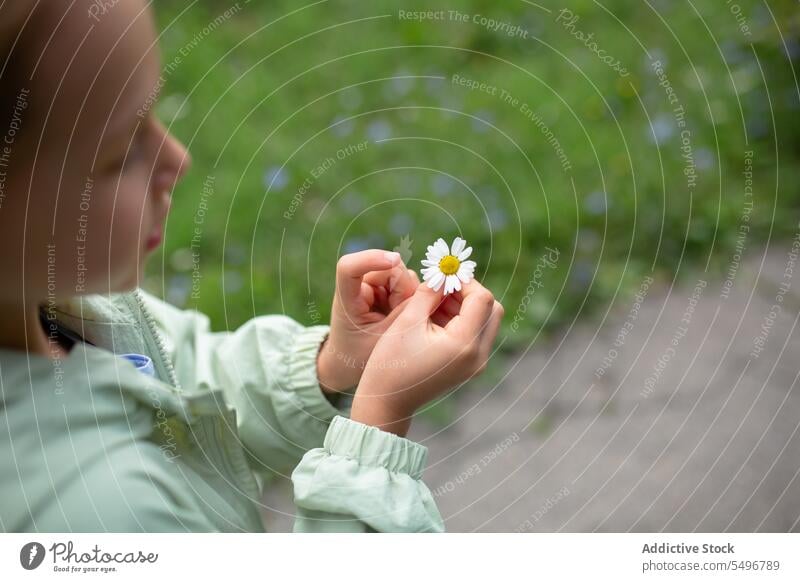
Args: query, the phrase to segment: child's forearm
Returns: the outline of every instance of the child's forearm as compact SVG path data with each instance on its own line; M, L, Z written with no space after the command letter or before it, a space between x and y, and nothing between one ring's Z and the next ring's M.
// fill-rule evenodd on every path
M367 425L374 426L386 432L392 433L402 437L406 436L410 428L412 415L393 410L378 398L371 398L367 399L358 397L358 391L352 405L350 417L353 421L360 422Z
M342 362L338 361L334 350L330 348L329 339L327 336L320 347L316 362L317 375L320 387L323 393L327 396L331 396L347 390L353 387L353 381L349 378L344 378L342 374Z
M326 351L325 349L328 339L326 338L321 345L316 361L317 375L322 392L327 395L335 392L332 387L330 375L330 371L327 359L324 355Z
M392 410L382 399L374 398L364 399L357 396L354 400L350 418L355 421L360 422L400 436L405 436L408 432L411 422L411 415ZM321 390L329 400L350 386L345 386L337 379L336 368L331 365L332 350L326 349L329 341L327 337L321 344L316 363L318 380Z

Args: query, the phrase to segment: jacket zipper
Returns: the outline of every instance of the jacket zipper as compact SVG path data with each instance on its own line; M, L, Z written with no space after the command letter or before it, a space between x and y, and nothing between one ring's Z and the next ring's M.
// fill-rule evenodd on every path
M181 390L174 367L166 352L165 346L151 314L146 306L143 298L137 288L133 293L138 305L140 311L155 345L160 359L167 373L169 382L179 393Z
M141 295L139 289L135 289L134 294L141 313L156 346L159 357L167 371L170 383L180 392L181 390L174 367L166 352L162 338L150 312L145 304L144 299ZM246 490L254 486L248 481L247 486L240 481L243 477L229 458L227 448L224 444L224 439L221 433L222 428L218 425L217 421L213 421L210 438L203 439L207 445L211 445L217 454L217 458L221 461L239 489ZM248 474L249 479L253 479L252 474ZM199 430L207 431L206 426Z
M243 492L245 497L252 491L258 497L258 486L252 473L247 466L246 460L242 468L243 472L235 465L229 455L236 453L228 451L222 432L225 430L219 422L228 422L228 417L222 415L211 422L210 435L206 431L210 430L207 424L197 430L205 431L204 440L207 446L211 446L216 451L217 457L222 463L227 473L231 477L236 488ZM164 364L171 383L179 393L181 388L172 362L167 355L167 351L152 315L137 288L134 292L140 310L158 351L159 357ZM263 523L259 520L259 524L263 529ZM243 455L243 451L239 451L238 454ZM243 503L239 499L236 503Z

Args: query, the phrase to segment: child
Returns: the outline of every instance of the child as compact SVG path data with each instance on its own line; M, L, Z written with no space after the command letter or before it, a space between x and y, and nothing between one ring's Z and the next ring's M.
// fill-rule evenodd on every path
M264 478L291 471L297 509L295 531L443 531L443 523L428 488L420 481L428 449L404 437L417 408L484 369L504 310L491 294L474 280L445 301L402 265L398 254L372 249L340 258L330 325L305 327L283 315L258 316L232 332L211 332L205 315L177 309L136 288L145 258L159 245L173 187L188 168L188 153L148 111L160 71L154 27L145 0L123 0L102 5L85 0L68 3L19 0L0 5L1 96L0 157L0 267L6 276L0 296L0 527L5 531L264 531L258 506ZM403 367L383 365L393 361L407 362Z

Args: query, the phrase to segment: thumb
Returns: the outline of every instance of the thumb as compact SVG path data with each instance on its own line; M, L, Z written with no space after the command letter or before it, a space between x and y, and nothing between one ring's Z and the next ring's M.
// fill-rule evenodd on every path
M403 311L399 318L410 324L414 324L422 321L426 321L442 302L444 298L442 291L435 291L423 282L418 285L414 293L410 298L408 304Z

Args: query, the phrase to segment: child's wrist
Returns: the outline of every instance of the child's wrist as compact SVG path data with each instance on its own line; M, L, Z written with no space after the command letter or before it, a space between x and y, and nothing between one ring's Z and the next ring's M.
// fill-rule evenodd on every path
M359 394L360 386L356 391L351 408L350 419L357 422L376 427L384 431L392 433L402 437L406 436L410 427L413 414L413 411L407 411L404 407L387 403L383 397L377 396L367 396Z
M317 376L321 390L326 394L334 394L343 392L356 386L360 378L360 374L360 370L351 370L352 374L342 374L342 362L335 357L334 350L330 348L329 337L326 337L319 350L316 363L317 369ZM354 378L348 377L355 374L359 376Z
M328 344L327 336L320 347L316 361L317 376L320 388L324 394L336 394L334 376L330 364L326 344Z

